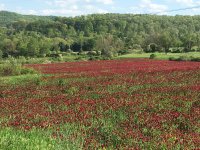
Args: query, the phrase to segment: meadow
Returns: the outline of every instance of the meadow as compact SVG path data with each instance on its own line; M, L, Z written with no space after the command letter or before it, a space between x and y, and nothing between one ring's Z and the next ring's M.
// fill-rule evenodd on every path
M1 77L0 83L0 149L6 150L15 149L78 149L100 149L105 150L120 149L160 149L164 150L198 149L200 148L200 63L196 62L138 59L124 59L120 60L88 61L47 64L33 64L25 65L25 67L37 70L41 74L29 75L24 75L16 77Z
M156 52L158 53L134 53L122 55L117 58L121 58L122 59L127 58L125 59L130 58L150 58L150 55L154 54L155 55L156 55L155 59L164 60L169 60L170 58L174 58L176 59L182 57L188 58L192 57L196 58L200 58L200 54L199 52L195 52L181 53L160 53Z

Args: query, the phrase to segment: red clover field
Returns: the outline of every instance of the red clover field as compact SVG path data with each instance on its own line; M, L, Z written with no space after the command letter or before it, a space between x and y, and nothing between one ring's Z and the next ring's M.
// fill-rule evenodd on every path
M127 59L122 60L93 61L46 64L26 65L26 67L33 68L42 73L41 77L34 80L28 80L23 83L13 84L0 84L0 149L75 149L101 149L138 150L143 149L162 150L200 149L200 62L186 62L139 59Z

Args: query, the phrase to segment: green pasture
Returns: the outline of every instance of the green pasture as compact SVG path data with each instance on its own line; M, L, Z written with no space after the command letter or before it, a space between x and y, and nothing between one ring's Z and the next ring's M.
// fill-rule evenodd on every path
M155 54L156 56L155 60L156 59L167 60L171 57L175 58L184 57L200 57L200 52L191 52L187 53L166 53L168 54L164 53L135 53L123 55L119 56L118 58L122 59L127 58L149 58L151 54Z

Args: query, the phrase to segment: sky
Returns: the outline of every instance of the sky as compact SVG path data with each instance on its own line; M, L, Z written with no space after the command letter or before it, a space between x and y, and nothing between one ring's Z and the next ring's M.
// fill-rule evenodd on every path
M65 17L73 16L77 16L96 13L120 13L124 14L128 13L137 14L159 14L164 15L162 14L169 15L195 15L200 14L200 7L188 10L172 12L167 11L173 10L191 7L200 6L200 0L143 0L0 0L0 10L5 10L15 12L22 14L44 15L45 16L49 15L58 16L67 16Z

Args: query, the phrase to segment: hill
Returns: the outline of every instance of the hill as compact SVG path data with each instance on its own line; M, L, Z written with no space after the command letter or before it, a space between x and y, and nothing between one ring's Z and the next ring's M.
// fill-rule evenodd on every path
M4 11L0 11L0 26L4 26L4 27L8 24L10 24L14 22L23 21L31 22L39 20L50 20L54 18L53 16L43 16L27 15L22 15L14 12Z
M196 51L200 51L200 16L164 16L154 15L114 14L94 14L85 16L69 17L36 16L32 15L21 15L16 13L6 12L0 12L1 24L4 28L0 28L0 51L5 56L11 55L18 56L29 56L33 57L38 56L45 56L51 53L70 52L86 52L91 51L94 56L94 51L110 57L116 54L124 54L131 53L135 50L146 52L164 52L166 53L171 52L175 53Z

